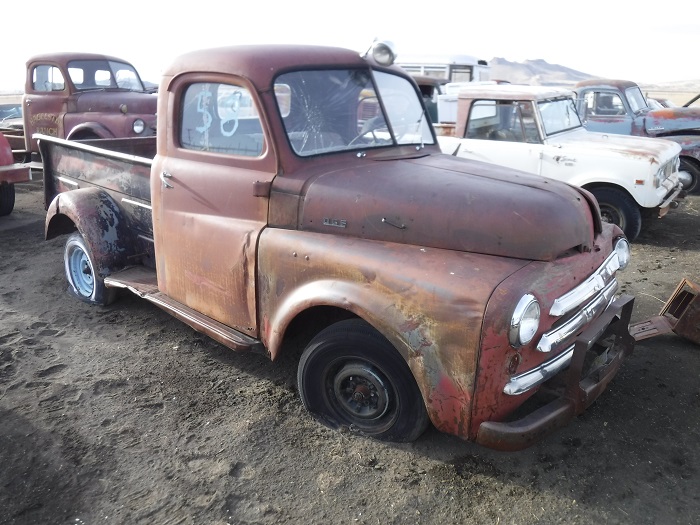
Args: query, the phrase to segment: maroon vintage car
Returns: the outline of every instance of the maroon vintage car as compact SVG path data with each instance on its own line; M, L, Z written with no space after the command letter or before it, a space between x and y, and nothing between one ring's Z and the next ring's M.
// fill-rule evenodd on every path
M44 168L47 239L66 233L65 268L70 288L79 299L98 305L110 304L119 289L128 289L234 350L262 352L275 360L293 344L304 347L298 366L298 388L303 404L320 422L384 440L414 440L432 423L438 430L494 448L512 450L526 447L584 411L602 393L634 346L628 327L634 298L619 295L617 272L625 268L631 251L620 228L602 221L596 199L585 190L534 175L442 154L416 82L392 62L392 49L378 42L366 56L342 48L307 46L244 46L196 51L177 58L166 70L159 87L158 134L153 138L91 141L91 145L39 135Z

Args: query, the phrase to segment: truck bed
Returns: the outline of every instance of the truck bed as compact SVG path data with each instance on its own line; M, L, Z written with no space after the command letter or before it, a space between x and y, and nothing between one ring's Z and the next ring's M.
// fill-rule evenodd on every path
M100 187L112 195L117 201L127 198L135 201L150 208L150 171L156 148L156 137L109 139L98 139L79 141L66 140L37 134L44 167L45 201L46 208L57 194L64 192L92 186Z

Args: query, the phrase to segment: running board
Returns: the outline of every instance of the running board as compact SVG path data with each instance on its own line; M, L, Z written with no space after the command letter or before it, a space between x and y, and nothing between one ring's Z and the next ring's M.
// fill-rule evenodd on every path
M104 283L106 287L127 289L142 298L148 300L197 331L202 333L230 348L237 351L251 351L268 355L263 343L194 310L160 292L157 286L157 277L155 271L142 266L135 266L114 273L104 279Z

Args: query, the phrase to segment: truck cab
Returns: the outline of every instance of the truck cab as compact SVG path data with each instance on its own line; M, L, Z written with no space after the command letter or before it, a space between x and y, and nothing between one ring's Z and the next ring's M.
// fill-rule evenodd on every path
M140 75L130 63L118 57L88 53L49 53L31 57L26 64L25 88L22 105L25 149L38 159L37 141L31 137L37 133L61 138L86 139L147 136L155 134L157 97L145 87Z

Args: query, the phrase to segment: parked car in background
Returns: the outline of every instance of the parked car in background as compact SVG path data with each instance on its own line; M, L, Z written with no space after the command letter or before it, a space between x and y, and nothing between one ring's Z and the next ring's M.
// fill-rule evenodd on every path
M22 105L19 103L4 103L0 104L0 129L22 129L23 124L22 115Z
M667 98L659 97L651 97L647 96L647 100L649 107L653 109L666 108L679 107L674 102Z
M23 134L5 133L15 151L24 149L28 160L40 160L36 141L31 138L36 133L62 138L86 139L136 137L148 136L155 134L157 97L145 86L133 65L120 58L100 54L58 52L33 56L27 61L24 93L22 99Z
M577 110L584 126L589 130L607 133L669 139L681 145L680 164L680 176L684 187L688 192L695 193L700 192L700 107L672 107L656 109L650 107L638 84L627 80L607 79L593 79L580 82L573 87L577 95Z
M598 133L585 130L576 114L574 92L554 87L465 83L454 87L459 88L458 95L443 95L440 99L440 122L435 126L443 152L470 159L485 161L566 182L589 190L598 200L602 217L622 229L630 240L634 240L640 232L644 218L661 217L678 204L677 199L683 194L678 175L680 145L667 140Z

